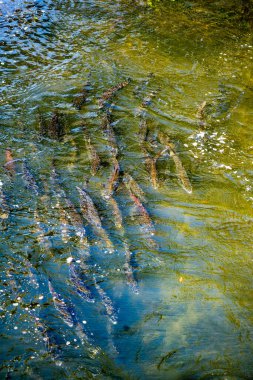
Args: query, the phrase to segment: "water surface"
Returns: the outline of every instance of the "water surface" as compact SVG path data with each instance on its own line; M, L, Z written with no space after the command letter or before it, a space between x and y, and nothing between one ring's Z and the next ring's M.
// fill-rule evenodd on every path
M135 1L15 1L0 2L0 104L1 108L0 155L1 201L5 208L1 215L1 281L0 338L1 378L26 379L112 379L249 379L253 377L252 354L253 269L252 252L253 151L252 132L252 78L253 40L249 24L229 6L208 5L201 2L149 2L149 6ZM99 107L99 101L104 91L129 78L129 84L117 92L110 105L111 125L115 134L120 168L119 184L111 199L103 195L113 172L115 155L102 128L104 110ZM146 155L154 158L164 147L159 138L161 131L168 136L185 169L192 187L192 194L184 190L172 158L168 153L157 159L157 189L153 185ZM95 206L108 241L102 239L95 226L81 213L79 188L84 185ZM130 173L145 194L144 206L153 226L148 227L122 179L123 173ZM55 114L60 115L65 134L58 139L41 133L41 117L49 124ZM90 290L94 302L88 302L80 295L70 270L71 259L84 285ZM73 326L69 326L54 300L49 281L73 320ZM100 157L101 164L97 171L92 172L91 145ZM85 228L86 242L66 200L70 201ZM149 130L143 143L140 127L143 118ZM84 87L87 92L86 101L78 108L75 103L82 95ZM123 228L119 228L115 214L117 204L121 215ZM6 165L6 149L11 148L13 162ZM110 241L114 249L107 248Z

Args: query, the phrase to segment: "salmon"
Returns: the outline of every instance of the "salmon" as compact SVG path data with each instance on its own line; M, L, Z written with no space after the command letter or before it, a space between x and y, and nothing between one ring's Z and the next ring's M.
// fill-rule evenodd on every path
M34 195L38 196L39 194L39 189L34 177L31 172L26 162L24 162L23 165L23 176L22 176L26 184L27 188L33 192L34 194Z
M105 112L105 113L102 119L102 129L107 139L110 146L111 152L115 157L117 156L118 152L118 150L116 138L114 131L111 125L110 115L109 112Z
M68 306L62 297L62 296L55 291L53 287L50 279L49 278L48 284L50 293L51 293L53 300L53 301L55 308L59 313L62 319L69 327L73 327L74 325L74 318L73 311L71 311L71 309L69 305Z
M129 173L124 173L124 177L123 180L127 188L137 196L141 201L146 202L145 195L143 191L138 184L134 179Z
M122 82L121 82L114 86L110 88L102 94L102 95L98 102L99 108L103 108L105 106L107 102L111 101L116 92L128 85L130 81L130 79L127 80Z
M7 202L5 194L3 190L3 184L1 180L0 181L0 219L4 220L8 218L10 213L10 210L8 205Z
M5 152L5 160L6 162L4 166L6 170L10 177L13 177L15 174L15 165L13 157L11 148L7 148Z
M106 311L106 313L113 324L117 324L117 317L115 309L112 302L110 298L98 283L94 277L94 281L96 289L101 299Z
M92 227L97 234L104 242L110 253L112 253L113 249L113 245L108 236L105 230L103 229L101 221L97 211L93 202L91 198L85 190L78 187L77 187L80 197L80 203L82 214L83 216L86 220Z
M83 279L81 274L80 269L74 262L71 262L69 266L70 279L73 286L77 292L85 301L94 303L96 301L95 300L92 295L91 292L90 288L86 285L84 280ZM86 283L88 279L86 277Z

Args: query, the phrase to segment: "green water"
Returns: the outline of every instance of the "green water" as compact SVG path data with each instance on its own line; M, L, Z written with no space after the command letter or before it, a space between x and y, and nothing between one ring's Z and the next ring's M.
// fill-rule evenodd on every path
M58 1L5 1L0 2L0 105L1 109L0 150L0 178L8 215L1 216L0 309L0 379L253 379L253 310L252 208L253 202L252 79L253 37L249 22L234 4L177 1L143 2L122 0ZM113 195L123 219L123 229L117 228L112 204L103 195L114 166L108 140L101 128L104 112L99 106L99 100L105 90L131 77L129 84L117 92L110 106L112 126L116 136L121 179L123 173L130 173L144 192L146 200L143 204L154 226L154 235L145 226L123 181ZM83 217L82 221L88 237L88 248L84 247L71 218L64 222L64 194L80 212L80 195L76 187L82 187L84 180L88 180L87 191L96 206L104 230L114 247L111 253L102 245L95 228ZM192 194L187 193L183 188L172 157L167 153L157 160L157 189L153 186L146 160L148 151L152 158L164 148L159 140L159 132L165 133L173 144L191 182ZM81 298L71 280L69 258L85 265L85 280L94 294L95 302L88 302ZM40 116L49 123L56 110L61 116L66 134L59 140L40 134ZM49 278L54 289L73 309L75 325L70 328L55 305L49 287ZM87 133L101 160L100 168L92 176ZM85 85L88 89L88 96L80 111L72 103L82 92ZM141 141L140 122L143 114L148 126L147 142ZM6 165L6 148L11 148L14 164L12 176ZM29 186L24 175L24 161L35 181L36 187ZM124 268L128 261L131 272L130 282ZM131 253L131 260L127 261L126 249ZM150 97L152 101L143 107L143 102Z

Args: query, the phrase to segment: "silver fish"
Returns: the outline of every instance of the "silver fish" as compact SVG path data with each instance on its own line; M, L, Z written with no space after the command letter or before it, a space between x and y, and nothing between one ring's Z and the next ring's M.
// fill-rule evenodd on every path
M56 293L56 292L53 287L51 281L49 280L48 282L49 290L52 296L55 308L60 314L60 315L62 319L69 327L73 327L74 325L74 323L73 312L70 311L70 307L66 304L64 300L61 296L60 294Z
M74 262L71 262L69 266L70 279L73 285L77 292L85 301L94 303L95 301L94 297L92 296L91 291L82 278L82 276L80 276L80 270Z
M94 276L94 283L97 291L101 299L106 311L106 313L113 324L117 324L117 317L116 312L114 308L113 304L110 298L102 288L97 282Z
M22 176L26 184L27 188L33 192L34 194L38 196L39 194L39 189L37 184L36 183L35 179L30 170L28 167L26 162L23 162L23 176Z

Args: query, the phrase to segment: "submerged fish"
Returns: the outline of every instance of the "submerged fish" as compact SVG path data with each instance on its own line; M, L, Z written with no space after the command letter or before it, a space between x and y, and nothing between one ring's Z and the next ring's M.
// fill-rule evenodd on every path
M103 229L101 221L97 211L91 198L85 190L78 187L77 187L80 197L80 204L83 217L87 220L88 223L92 226L94 230L98 235L105 243L106 247L110 250L110 254L111 253L113 249L113 245L108 236L105 230Z
M39 194L39 189L37 184L36 183L35 179L30 170L28 167L26 162L23 162L23 176L22 176L26 184L27 188L33 192L34 194L38 196Z
M204 118L205 120L205 113L207 102L205 101L203 101L198 108L196 116L199 120L199 124L202 128L203 127L206 125Z
M63 137L64 133L64 127L62 113L61 115L58 111L54 111L51 120L50 124L49 122L48 133L49 137L60 140Z
M39 128L41 136L45 137L48 136L48 124L46 122L45 118L40 113L39 118Z
M89 96L89 92L91 88L91 85L89 81L87 81L87 82L83 88L81 94L75 97L73 104L76 109L81 110L83 106L87 101L87 97Z
M128 285L132 288L132 289L137 295L139 292L137 282L134 276L132 264L131 266L131 258L132 254L129 248L125 241L124 244L124 248L126 259L126 261L124 265L124 270L127 280Z
M97 291L105 308L107 314L110 320L113 324L117 324L117 317L116 312L114 308L113 304L110 298L98 283L94 276L94 283Z
M176 153L174 149L174 145L169 145L170 152L170 156L171 156L175 164L176 169L178 177L181 183L183 188L187 193L191 194L192 192L192 187L186 171L180 159Z
M92 296L91 291L88 285L84 283L88 281L87 277L84 281L83 276L80 272L80 268L73 262L71 262L69 266L70 279L73 285L77 292L85 301L94 303L95 301L94 297Z
M138 184L134 179L129 173L124 173L124 177L123 180L127 188L138 197L141 201L146 202L145 195L143 191Z
M113 160L113 167L112 172L109 178L107 188L106 186L106 191L107 197L111 197L116 189L117 189L118 184L118 180L119 176L120 168L118 160L115 157Z
M116 138L114 131L111 125L110 115L109 112L105 112L105 113L102 119L102 129L107 139L110 146L110 149L113 155L116 157L118 153L118 150Z
M192 187L186 171L180 159L175 150L175 146L169 139L169 137L162 133L159 133L159 138L162 143L166 145L164 150L163 151L164 153L168 151L169 150L170 155L174 161L178 178L183 188L187 193L191 194L192 192Z
M34 221L35 223L34 232L36 235L37 240L39 244L42 248L48 252L50 252L51 247L51 243L48 237L46 235L45 237L45 232L42 226L37 210L35 210L34 213Z
M144 99L141 105L141 106L145 108L146 107L150 105L151 105L152 99L156 96L160 89L156 89L158 90L151 90L148 94Z
M145 162L146 160L146 163L147 169L150 174L151 183L154 188L155 189L159 188L158 187L157 168L156 170L156 159L152 157L148 156L147 155Z
M118 205L116 201L113 197L107 197L106 200L107 203L111 206L113 218L114 224L116 228L116 229L121 230L123 229L123 222L121 213Z
M60 231L62 239L62 241L67 244L70 238L69 228L68 217L67 213L63 208L61 205L60 199L58 199L55 206L58 210L59 211L60 227Z
M146 232L152 236L155 234L153 223L146 209L143 205L140 200L132 191L130 187L125 184L130 196L133 201L136 208L138 212L137 213L139 219L139 223L142 228L144 228L145 232ZM149 237L149 243L150 245L155 247L156 245L152 238L151 240Z
M12 154L12 150L9 148L7 148L5 152L5 159L6 163L5 163L4 167L9 175L12 177L15 175L15 160L13 158Z
M105 106L106 102L110 101L117 91L123 88L129 84L130 80L129 78L128 80L121 82L114 86L110 88L102 94L101 98L99 100L98 105L99 103L99 108L103 108Z
M0 179L0 219L4 220L8 218L10 213L10 210L7 203L6 197L3 190L3 183Z
M60 314L60 315L62 319L69 327L73 327L74 325L74 317L73 312L70 307L71 306L68 306L60 294L56 293L56 292L54 289L50 280L48 280L49 290L52 296L55 308Z
M100 159L97 152L95 148L91 143L91 142L90 138L87 138L86 141L87 150L89 159L91 163L91 173L94 177L95 176L97 172L99 167L100 167Z
M145 140L146 142L148 129L146 117L144 117L145 115L142 117L141 117L139 125L139 135L138 133L140 140L140 144L144 144L143 143Z

